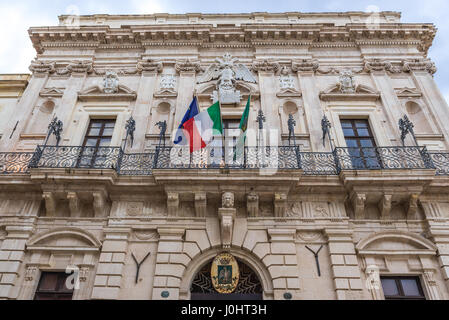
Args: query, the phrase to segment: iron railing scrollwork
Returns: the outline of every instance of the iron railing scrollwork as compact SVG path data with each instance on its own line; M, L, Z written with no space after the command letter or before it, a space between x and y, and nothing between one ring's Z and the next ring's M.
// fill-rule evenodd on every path
M434 166L425 147L372 147L368 148L336 148L336 155L339 165L339 170L385 170L408 169L432 169Z
M167 147L159 146L146 153L125 153L121 147L46 146L39 146L34 153L0 153L0 174L27 173L29 168L69 168L92 169L113 169L120 175L137 176L152 175L155 169L163 170L176 169L230 169L253 170L261 169L274 170L298 170L302 169L305 175L337 175L343 170L385 170L408 169L436 169L436 175L449 175L449 152L430 152L424 147L385 147L363 148L337 148L330 152L301 152L298 146L264 147L246 147L242 156L237 157L234 148L212 147L190 153L189 147Z
M29 165L35 153L0 153L0 174L23 174L28 172Z

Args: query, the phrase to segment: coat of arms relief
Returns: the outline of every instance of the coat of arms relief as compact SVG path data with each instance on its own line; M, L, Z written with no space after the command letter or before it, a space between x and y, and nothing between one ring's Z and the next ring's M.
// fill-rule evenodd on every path
M211 65L197 82L199 84L205 83L210 81L217 80L216 89L212 94L211 99L214 103L218 101L222 104L231 104L240 103L242 99L242 96L240 91L235 88L238 80L250 83L257 83L256 79L245 65L241 64L237 58L232 57L232 54L227 53L222 57L216 59L216 62Z

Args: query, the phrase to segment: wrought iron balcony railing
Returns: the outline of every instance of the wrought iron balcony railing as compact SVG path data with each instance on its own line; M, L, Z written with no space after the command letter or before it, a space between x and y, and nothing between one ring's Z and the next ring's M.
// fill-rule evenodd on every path
M152 175L155 169L163 170L174 169L226 169L247 170L256 169L279 170L297 170L302 169L305 175L337 175L343 170L383 170L406 169L436 169L438 175L449 175L449 153L429 153L425 147L389 147L367 148L337 148L332 152L315 153L311 152L300 152L299 147L288 146L259 148L255 147L246 147L244 153L239 156L235 156L235 150L231 148L223 152L223 148L207 148L190 154L189 148L181 147L169 147L157 148L147 153L136 153L132 154L124 153L121 147L40 146L32 153L0 153L1 174L22 173L27 173L29 168L69 168L92 169L113 169L120 175L137 176Z
M39 146L36 151L30 164L30 168L73 168L96 169L117 169L118 160L121 154L121 147L91 147L69 146Z
M425 147L375 147L373 148L336 148L335 153L338 169L338 171L345 170L383 170L406 169L434 169L434 166Z
M449 175L449 152L433 153L434 152L430 153L429 152L430 158L436 169L436 174L439 175Z
M35 153L0 153L0 174L20 174L27 173L29 168L29 164Z

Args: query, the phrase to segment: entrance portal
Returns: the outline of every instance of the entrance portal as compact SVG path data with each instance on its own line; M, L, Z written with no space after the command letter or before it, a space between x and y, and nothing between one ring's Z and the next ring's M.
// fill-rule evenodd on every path
M193 281L191 288L191 300L263 300L263 290L259 278L253 270L245 264L237 259L240 272L240 279L236 290L230 294L219 294L214 288L211 277L211 273L212 261L205 265L198 273Z

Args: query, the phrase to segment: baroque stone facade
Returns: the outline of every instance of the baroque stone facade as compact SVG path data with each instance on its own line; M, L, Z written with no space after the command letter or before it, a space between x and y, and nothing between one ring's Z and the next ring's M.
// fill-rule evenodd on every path
M195 295L196 277L220 253L229 253L253 272L264 299L385 299L382 279L391 275L417 278L426 299L449 299L449 155L449 108L433 79L436 68L426 55L437 30L432 24L402 24L398 12L381 12L378 25L367 24L369 13L206 14L121 16L96 15L79 17L80 27L66 27L66 16L60 16L60 26L31 28L29 34L39 57L30 64L31 77L27 87L14 103L1 104L0 247L0 299L35 299L40 279L45 272L73 272L77 278L72 299L190 299ZM194 95L202 110L220 100L224 122L239 121L249 96L251 100L248 140L257 140L257 148L247 150L245 163L221 162L212 167L204 154L187 155L187 164L175 163L171 141ZM370 127L358 133L369 137L377 147L354 149L345 123L356 118ZM398 120L407 115L414 125L402 145ZM59 144L47 125L57 118L63 125ZM265 165L266 149L276 162ZM125 126L132 115L136 126ZM331 127L321 126L324 115Z

